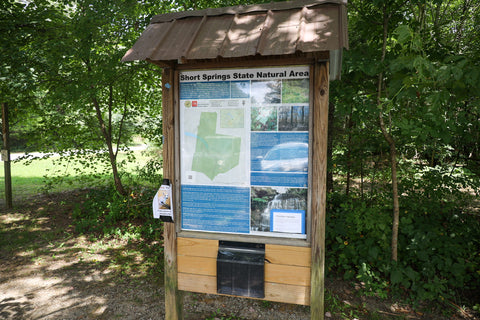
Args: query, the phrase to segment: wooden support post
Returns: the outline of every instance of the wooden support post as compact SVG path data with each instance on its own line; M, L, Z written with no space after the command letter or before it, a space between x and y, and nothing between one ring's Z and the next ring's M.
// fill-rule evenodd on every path
M164 223L164 264L165 286L165 320L178 320L183 319L183 298L178 288L177 265L177 243L176 232L174 223ZM170 179L170 181L175 182L175 145L174 106L174 90L175 84L174 71L171 67L163 69L162 82L163 136L163 173L164 177ZM176 193L172 193L172 206L175 202Z
M7 103L2 103L2 127L3 143L2 156L4 163L5 194L6 208L9 209L13 208L12 197L11 168L10 155L9 127L9 122L8 115L9 115Z
M325 237L326 186L327 152L328 116L329 92L329 64L327 61L315 62L314 71L314 99L313 122L313 144L312 167L313 174L312 185L312 209L311 252L312 256L311 261L311 296L310 300L311 312L311 319L320 320L324 320L324 283Z

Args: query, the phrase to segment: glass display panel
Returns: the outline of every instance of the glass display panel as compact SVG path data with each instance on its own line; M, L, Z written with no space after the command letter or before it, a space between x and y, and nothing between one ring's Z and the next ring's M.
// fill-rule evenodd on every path
M307 198L309 157L310 76L308 66L288 66L282 67L182 71L179 75L181 202L181 229L184 230L306 239Z

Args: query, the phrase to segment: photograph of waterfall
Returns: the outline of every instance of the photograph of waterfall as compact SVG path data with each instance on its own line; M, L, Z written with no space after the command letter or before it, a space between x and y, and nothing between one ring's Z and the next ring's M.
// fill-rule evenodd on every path
M303 214L303 220L305 220L305 215L307 208L307 188L268 187L251 187L251 231L267 232L271 232L271 224L272 210L278 209L301 213Z

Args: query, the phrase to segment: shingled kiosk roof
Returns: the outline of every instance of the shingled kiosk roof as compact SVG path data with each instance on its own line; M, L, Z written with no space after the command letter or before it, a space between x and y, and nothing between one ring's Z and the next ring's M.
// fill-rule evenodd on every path
M164 14L155 16L132 48L125 55L121 61L145 60L167 62L174 61L246 57L259 55L264 56L272 56L340 50L348 47L346 7L346 0L299 0L255 5L239 6Z

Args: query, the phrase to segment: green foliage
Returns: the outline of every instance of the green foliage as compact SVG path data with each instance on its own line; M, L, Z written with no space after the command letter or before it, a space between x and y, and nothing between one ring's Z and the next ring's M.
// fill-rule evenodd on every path
M88 234L95 234L101 237L113 237L136 243L139 249L145 253L146 259L145 264L149 266L149 272L156 275L163 272L163 257L162 253L163 249L162 243L163 225L161 221L153 218L151 206L152 200L156 190L146 187L135 187L130 190L128 196L120 196L113 187L109 188L99 188L90 190L82 203L76 205L72 215L76 232Z
M9 57L0 63L2 75L7 81L1 81L0 91L3 101L9 102L12 109L12 132L14 147L38 151L69 152L77 155L80 163L84 153L105 151L107 156L100 159L109 165L119 192L123 193L117 161L118 152L131 142L134 134L144 133L155 142L159 142L161 136L160 105L161 101L160 90L154 89L159 77L158 68L146 63L121 63L120 59L146 26L153 14L154 4L142 1L36 1L23 4L10 1L0 13L9 14L8 19L1 19L2 38L6 36L2 46L2 56Z
M137 180L145 184L146 183L150 185L159 185L162 180L162 176L161 172L163 167L163 161L156 158L156 157L148 160L146 164L142 167L138 167L136 171L137 176Z
M349 301L348 303L344 300L328 290L326 290L325 293L324 304L325 302L325 310L329 313L333 315L338 315L340 319L360 319L364 318L369 313L360 306L352 305ZM376 319L374 314L369 314L369 319Z
M461 294L469 295L480 290L480 275L477 271L480 264L480 219L477 214L471 212L475 199L478 195L465 193L464 189L480 191L478 179L473 179L467 186L464 179L437 168L428 170L409 179L405 177L402 183L402 189L399 244L399 259L397 263L390 261L389 250L389 242L391 231L391 223L388 193L378 194L374 202L363 200L355 195L348 197L335 193L330 195L327 219L326 251L329 271L341 272L346 279L356 278L363 284L366 294L373 294L380 297L386 297L389 292L400 295L408 294L412 301L447 299L451 299Z
M282 103L309 103L309 83L308 79L303 79L299 80L295 79L288 80L282 80Z
M460 175L460 170L445 170L441 168L432 168L404 182L406 196L403 205L404 211L401 216L402 232L400 238L401 253L404 257L392 270L392 284L414 291L423 299L432 300L440 297L449 298L462 291L466 292L479 290L480 274L475 271L480 263L478 252L480 245L480 219L474 212L474 198L478 197L479 181L476 177L466 180L465 177L472 176L468 171ZM477 194L471 193L465 190L477 190Z
M328 256L332 258L328 266L329 270L341 270L347 280L355 277L364 263L372 268L376 268L372 270L368 270L369 274L385 270L378 267L385 268L385 263L388 264L389 258L388 254L391 219L386 207L372 206L367 203L360 200L351 199L337 194L330 194L329 205L326 226L327 224L326 244L328 248L326 252ZM361 276L365 278L367 270L363 269Z
M387 294L407 295L414 300L431 300L443 298L478 299L479 279L478 231L479 226L478 207L480 169L480 105L478 31L473 27L479 20L480 12L474 3L438 1L423 2L379 1L369 2L352 0L349 4L349 50L344 53L342 81L331 84L331 100L334 104L334 123L328 127L333 140L333 155L329 165L336 178L335 192L330 196L327 220L327 254L330 258L329 269L343 273L345 278L358 280L364 285L366 293L383 297ZM386 126L395 143L397 154L400 203L400 221L397 263L391 262L390 251L392 201L388 155L390 151L381 134L378 121L381 110ZM382 53L383 38L386 42L384 57Z
M127 235L132 232L136 237L141 237L148 240L157 240L161 238L162 226L161 222L157 219L153 219L151 205L156 189L145 187L135 187L130 190L128 196L123 196L117 193L114 188L110 188L92 189L87 195L85 201L81 204L77 205L73 213L73 217L76 231L81 233L92 232L107 235L115 234L120 235Z
M217 311L212 314L212 315L204 319L207 320L242 320L242 318L233 315L229 315L223 312L219 309Z

